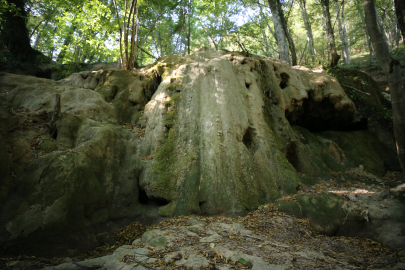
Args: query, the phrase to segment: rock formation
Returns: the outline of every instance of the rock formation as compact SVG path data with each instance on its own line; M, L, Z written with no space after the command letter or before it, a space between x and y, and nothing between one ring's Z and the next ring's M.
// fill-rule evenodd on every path
M115 69L81 72L59 81L5 73L0 73L0 243L7 248L40 253L57 254L75 253L92 247L104 239L103 235L135 220L150 222L161 217L192 214L241 214L262 204L272 202L283 195L296 193L300 182L314 182L334 171L340 171L361 165L369 172L381 176L386 170L386 165L397 166L395 151L381 142L367 130L363 117L335 78L323 72L316 73L302 68L291 68L288 64L272 59L227 52L202 50L189 56L167 56L159 59L155 64L133 72ZM61 94L61 117L56 123L56 132L49 136L49 124L54 108L54 94Z

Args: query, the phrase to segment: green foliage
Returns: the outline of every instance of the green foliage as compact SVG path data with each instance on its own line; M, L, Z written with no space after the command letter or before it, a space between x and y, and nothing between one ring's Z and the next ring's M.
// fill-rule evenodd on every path
M149 1L138 0L139 13L138 46L136 59L139 65L155 62L158 57L171 54L188 54L189 35L191 51L197 50L204 46L222 50L241 51L241 45L250 53L278 58L277 42L266 25L274 29L272 17L267 1L225 0L153 0ZM108 62L117 61L120 56L119 49L119 27L113 3L108 0L76 0L70 1L52 0L32 1L26 6L29 13L27 20L27 27L31 36L32 45L38 40L36 49L59 63L71 65L81 63ZM297 2L281 1L288 30L294 41L299 65L313 66L300 6ZM351 54L362 54L366 61L368 50L364 28L364 14L360 0L345 2L344 16L346 21L347 35ZM324 18L318 0L306 0L306 8L314 39L316 64L330 63L329 49L324 26ZM391 1L375 0L391 48L395 47L396 35L393 30L396 26L396 19ZM331 19L334 23L336 40L338 51L342 48L336 21L336 12L331 4ZM14 4L8 4L7 0L0 0L0 15L9 9L18 14ZM116 0L119 11L125 10L125 1ZM374 60L371 68L380 69ZM262 5L263 17L260 13L258 3ZM124 18L124 13L120 12L120 17ZM266 43L269 47L269 51L266 50Z
M73 63L66 63L68 64L60 65L52 65L52 68L56 71L54 77L53 75L53 79L58 80L68 77L72 74L75 73L79 72L84 70L85 64Z

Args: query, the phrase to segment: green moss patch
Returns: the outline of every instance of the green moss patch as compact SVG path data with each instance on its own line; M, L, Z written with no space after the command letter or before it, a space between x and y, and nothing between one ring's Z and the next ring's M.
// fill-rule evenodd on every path
M174 129L170 129L167 139L164 139L161 146L159 148L156 153L152 166L153 171L157 174L157 180L152 182L152 189L158 191L159 194L163 194L165 199L170 200L174 198L176 190L175 176L173 172L175 167L176 155L175 149L177 134Z

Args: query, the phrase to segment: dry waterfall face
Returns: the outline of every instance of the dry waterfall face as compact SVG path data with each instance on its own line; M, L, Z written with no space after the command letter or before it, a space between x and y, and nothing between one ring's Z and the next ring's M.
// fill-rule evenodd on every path
M155 64L133 72L115 69L81 72L59 81L5 73L0 73L0 213L0 243L10 249L23 245L29 251L61 253L73 253L88 249L103 241L102 235L135 220L150 222L162 217L192 214L240 214L288 194L296 193L300 182L310 182L329 175L330 171L341 171L361 165L372 174L382 175L395 158L394 150L386 147L367 131L362 117L335 78L323 72L316 73L302 68L291 68L288 64L272 59L227 52L202 50L188 56L168 56L160 58ZM49 135L49 123L53 110L53 98L56 93L61 95L62 116L57 125L57 133L53 137Z
M295 193L298 186L299 179L295 169L289 162L285 154L286 142L298 141L284 115L289 113L295 121L314 121L313 125L335 126L333 125L350 125L353 121L356 110L354 105L334 78L324 74L315 74L290 68L286 63L273 60L266 60L216 52L200 52L188 57L171 56L163 58L159 62L175 64L175 68L167 70L152 100L146 105L142 123L146 128L145 144L148 148L148 154L154 155L154 160L147 163L140 179L140 187L146 191L148 197L162 199L170 203L160 209L160 214L167 215L202 212L210 214L232 212L255 208L262 204L273 200L284 194ZM303 107L308 100L310 104L306 113Z

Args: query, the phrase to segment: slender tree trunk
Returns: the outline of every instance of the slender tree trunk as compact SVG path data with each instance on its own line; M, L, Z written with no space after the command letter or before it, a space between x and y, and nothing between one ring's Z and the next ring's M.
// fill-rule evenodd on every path
M306 5L305 0L300 0L299 2L303 19L306 30L307 39L310 51L313 64L315 63L315 54L316 54L315 50L313 37L311 24L306 10Z
M215 48L218 52L219 48L219 41L217 44L214 39L210 36L211 40L214 45Z
M193 1L189 0L188 11L188 26L187 43L187 49L189 56L191 52L190 46L191 48L191 24L192 8L192 2Z
M387 77L389 87L391 95L392 108L393 112L393 120L394 132L399 159L403 174L405 178L405 97L405 92L404 85L401 74L400 62L392 58L389 52L388 47L383 38L383 34L378 29L374 0L363 0L363 2L365 13L365 19L367 27L377 58Z
M35 27L32 31L29 37L31 40L31 38L40 25L45 21L43 20L41 20Z
M41 37L41 33L44 31L45 31L46 26L47 26L49 21L47 20L43 26L42 29L42 31L39 31L35 40L35 42L33 48L36 49L37 49L38 45L39 45L39 41Z
M282 5L280 1L281 0L277 0L277 4L280 16L285 34L286 37L288 42L289 49L291 54L292 66L298 65L297 64L297 59L295 47L293 40L288 30L287 23L287 22L285 18L284 13L282 9Z
M348 44L346 36L346 29L344 21L344 0L341 5L341 11L339 8L339 4L336 2L334 2L337 15L338 27L339 33L343 47L342 49L343 53L343 58L346 65L350 65L350 58L349 53Z
M326 25L328 36L328 40L331 52L331 67L336 67L340 58L340 55L337 54L335 42L334 32L331 23L331 19L329 9L329 0L320 0L326 21Z
M343 42L345 54L345 61L348 66L350 63L350 57L349 44L347 40L347 35L345 19L344 8L344 1L342 4L341 18L342 18L343 36L344 44Z
M278 5L277 4L278 0L268 0L268 1L272 14L275 32L277 38L277 42L279 53L279 59L288 63L291 64L289 56L289 51L286 39L286 37L281 17L279 13Z
M160 49L160 53L159 57L162 57L163 55L163 50L162 45L161 36L159 31L157 31L157 34L158 46Z
M405 1L403 0L394 0L395 2L395 10L398 22L399 27L402 33L402 37L404 45L405 45Z
M124 61L122 49L122 34L123 36L122 29L118 9L116 2L116 0L113 0L116 12L116 14L118 22L120 37L119 42L120 50L120 54L121 58L119 62L120 62L119 65L121 68L124 66L123 60Z
M397 9L396 5L395 0L392 0L393 8L395 15L394 22L395 34L394 32L395 38L395 46L397 50L399 48L400 36L401 36L400 31L400 25L399 19L397 15ZM402 2L405 2L405 1L402 0ZM405 10L404 11L405 13Z
M362 11L363 11L361 7L358 5L360 4L359 0L353 0L356 8L358 12L359 17L361 22L363 31L365 36L367 45L369 49L370 55L370 62L372 62L373 49L368 35L366 27L364 21L364 16Z
M130 0L130 3L126 0L124 2L124 9L123 26L123 30L121 27L121 20L116 2L116 0L113 0L116 12L116 16L118 21L118 25L120 30L120 44L121 64L124 69L128 70L132 70L134 66L134 60L133 62L134 57L133 52L134 54L135 24L135 15L137 3L137 0ZM129 45L128 37L129 39L131 28L132 30L131 39L130 43L131 47ZM123 42L125 54L123 54L122 43ZM129 6L129 12L127 11Z
M375 8L376 19L380 30L384 41L386 44L389 51L390 53L391 51L391 49L388 43L385 30L380 17L378 13L378 11L376 7ZM367 21L366 22L367 24Z
M263 20L261 20L260 25L261 30L262 34L266 49L267 57L271 57L269 49L269 45L267 40L267 36L266 36L263 24Z
M270 25L268 21L266 16L265 15L262 10L262 6L259 2L257 3L260 9L260 12L263 19L264 17L264 19L269 30L272 35L276 41L277 43L277 38L274 31L273 30Z

